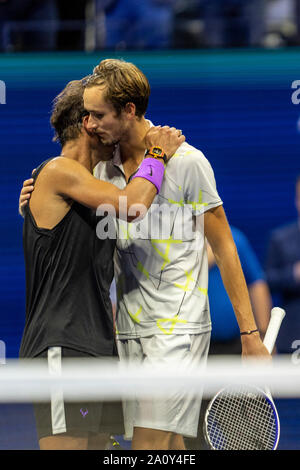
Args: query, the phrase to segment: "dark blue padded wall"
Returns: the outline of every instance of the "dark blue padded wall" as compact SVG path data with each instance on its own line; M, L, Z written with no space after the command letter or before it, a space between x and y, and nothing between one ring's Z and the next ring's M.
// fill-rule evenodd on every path
M294 219L296 215L294 207L294 183L296 174L300 173L299 153L300 135L297 131L297 121L300 114L300 106L291 104L292 82L300 78L299 50L277 51L239 51L234 52L202 51L191 51L124 54L120 57L135 63L146 73L153 88L147 116L156 124L170 124L182 129L190 143L202 150L213 165L220 194L223 199L230 222L241 228L248 236L262 262L270 229ZM24 321L25 285L22 249L22 220L17 211L19 192L23 180L30 176L31 170L47 157L59 153L59 146L51 141L52 133L49 123L51 102L67 81L87 75L102 58L116 54L93 54L3 55L0 59L0 79L6 82L7 104L0 105L1 121L0 131L1 141L1 215L2 222L1 239L0 292L1 304L0 337L6 344L8 358L17 356Z

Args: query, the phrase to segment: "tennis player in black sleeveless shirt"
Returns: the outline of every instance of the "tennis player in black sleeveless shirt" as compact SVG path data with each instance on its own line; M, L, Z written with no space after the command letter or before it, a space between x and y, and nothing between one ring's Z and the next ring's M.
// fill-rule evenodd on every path
M33 177L34 189L29 203L24 206L24 218L23 239L26 275L26 320L20 351L20 358L47 357L49 369L62 370L64 357L117 357L114 335L112 310L109 291L113 276L113 255L116 239L98 239L96 232L98 220L96 210L101 203L110 205L114 214L119 217L119 196L126 196L128 209L126 218L131 221L138 215L129 217L128 213L138 203L148 209L159 189L163 175L163 164L158 160L152 161L150 174L143 168L123 191L113 185L99 180L92 176L93 167L100 161L111 157L112 147L102 145L98 136L87 132L85 125L87 114L83 107L83 81L74 81L69 83L55 100L51 121L62 147L62 155L44 161L36 170ZM40 449L81 449L104 448L110 434L119 434L123 432L123 420L121 403L65 403L62 396L49 403L35 405L35 410ZM168 159L185 139L177 129L165 127L151 128L145 137L145 148L156 146L162 147ZM116 117L126 127L126 120L134 118L134 103Z
M97 219L95 211L74 201L66 214L52 229L39 227L28 204L25 208L25 216L23 230L23 239L26 273L26 324L19 355L26 357L35 357L49 347L58 345L88 353L93 356L115 355L116 351L113 333L113 322L109 292L113 276L113 266L112 259L115 246L115 239L97 239L96 232ZM51 159L39 166L33 177L36 186L39 175Z

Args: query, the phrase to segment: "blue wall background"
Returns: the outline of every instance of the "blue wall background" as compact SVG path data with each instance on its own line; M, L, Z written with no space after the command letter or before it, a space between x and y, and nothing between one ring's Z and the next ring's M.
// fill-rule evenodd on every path
M152 94L147 115L154 123L174 125L183 130L189 142L203 151L214 167L218 187L230 222L244 231L263 263L269 234L272 229L295 218L294 197L294 185L296 176L300 171L299 155L300 135L297 130L300 107L292 104L292 82L300 78L300 51L296 49L273 51L256 50L128 53L117 56L133 62L145 72L151 82ZM23 181L42 160L59 153L59 146L51 141L53 135L49 122L52 100L68 81L87 75L101 59L117 55L107 52L95 54L1 55L0 60L0 79L6 82L7 104L0 105L1 171L1 188L0 192L2 229L0 233L0 296L1 302L0 339L6 342L7 357L17 357L24 322L25 300L25 285L22 246L22 220L18 213L19 192ZM281 448L299 448L299 402L296 407L288 401L279 401L280 412L285 428ZM23 442L23 449L38 445L32 427L33 434L28 443ZM19 440L5 444L2 437L2 448L20 448ZM1 411L7 431L7 421Z

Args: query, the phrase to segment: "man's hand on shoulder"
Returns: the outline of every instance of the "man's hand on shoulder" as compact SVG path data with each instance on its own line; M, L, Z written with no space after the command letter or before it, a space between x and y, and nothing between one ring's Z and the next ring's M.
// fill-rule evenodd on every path
M24 209L28 202L34 189L34 180L35 179L31 178L24 181L23 184L20 194L19 199L19 213L23 218L24 216ZM36 170L37 169L33 169L32 172L32 176Z
M164 126L154 126L150 128L145 137L145 147L148 149L154 146L161 147L166 154L168 161L176 151L181 144L185 141L185 137L182 133L182 131L174 127Z

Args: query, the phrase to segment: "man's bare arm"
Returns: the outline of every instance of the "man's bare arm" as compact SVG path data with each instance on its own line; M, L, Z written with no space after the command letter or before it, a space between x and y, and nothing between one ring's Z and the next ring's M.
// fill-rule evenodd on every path
M112 213L129 221L133 220L137 217L142 217L150 206L157 192L156 187L149 181L143 178L135 178L126 188L122 190L110 183L99 180L93 177L89 171L82 165L73 159L62 157L57 157L49 162L43 170L44 188L48 191L76 201L91 208L96 209L99 205L104 204L111 208ZM145 146L148 148L152 146L161 146L164 150L168 159L174 154L177 149L185 140L185 136L173 127L166 126L162 127L152 127L145 136ZM19 201L19 211L21 215L24 207L28 201L33 188L31 179L24 182ZM123 209L125 201L119 198L126 196L126 203L125 212L120 213L120 201Z
M257 280L248 285L248 289L251 303L255 319L259 330L263 338L266 332L270 319L270 314L272 306L272 301L269 289L267 284L264 279L257 279ZM207 244L208 265L210 270L216 263L214 255L209 244Z
M241 331L255 330L257 327L252 310L250 299L246 283L237 251L223 207L221 206L206 212L204 216L204 225L205 235L211 247L221 274L224 286L227 292L231 302ZM251 355L270 356L262 342L258 332L250 335L244 335L241 337L242 347L242 353L246 356Z
M269 289L267 284L265 280L261 279L254 282L249 285L249 293L254 315L260 332L263 338L265 334L270 320L270 314L272 306L272 301Z
M54 193L66 198L74 200L92 209L96 209L101 205L105 205L110 213L130 221L135 219L137 216L135 208L149 208L157 192L156 188L150 181L140 178L136 178L127 185L125 189L120 189L113 184L96 179L89 171L78 162L68 158L59 157L49 162L44 171L44 177L47 181L47 188L51 188ZM126 212L122 214L122 203ZM124 204L122 197L126 199Z
M118 189L115 185L101 181L95 178L81 165L75 161L65 158L59 157L59 161L48 163L46 170L47 174L47 187L51 187L54 192L77 201L91 208L97 208L101 204L110 205L112 211L119 217L119 208L120 196L126 196L126 200L127 208L131 207L131 217L127 213L122 215L128 220L134 220L138 213L143 216L138 209L142 207L148 209L157 192L155 186L147 180L136 179L129 184L125 190ZM19 214L24 218L24 208L28 203L34 188L34 179L29 179L24 181L19 198Z

